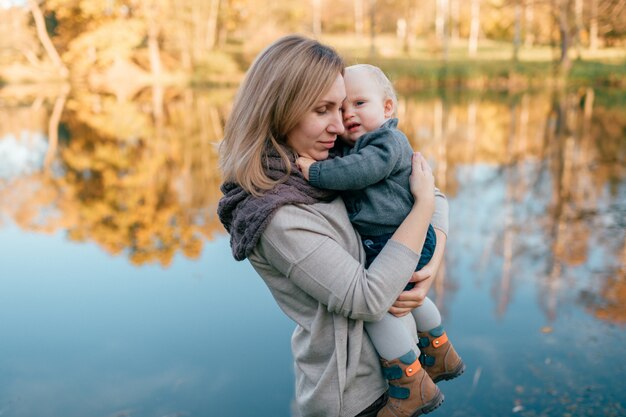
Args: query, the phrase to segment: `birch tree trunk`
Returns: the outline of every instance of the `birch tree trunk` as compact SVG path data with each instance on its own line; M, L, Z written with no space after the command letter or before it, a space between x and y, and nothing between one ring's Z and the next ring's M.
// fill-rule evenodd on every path
M209 50L215 49L214 48L217 43L217 35L219 12L220 4L220 0L211 0L209 14L207 24L206 45Z
M568 53L571 42L570 31L568 19L568 4L567 0L556 0L556 12L558 16L558 21L561 44L560 49L561 53L559 63L562 71L568 71L571 65Z
M49 36L47 31L43 14L39 6L35 0L29 0L28 2L36 27L37 35L48 56L51 60L53 64L58 70L60 75L65 78L69 75L68 69L62 61Z
M475 57L477 51L479 31L480 27L480 0L471 0L471 18L469 39L468 46L468 53L470 57Z
M525 22L525 38L524 43L525 47L533 47L535 35L534 30L534 0L527 0L524 6L525 10L524 14Z
M203 36L203 28L202 9L197 3L193 2L190 5L190 18L191 32L188 43L191 53L192 61L195 63L202 60L204 50L203 49L203 40L206 41L206 36Z
M355 28L355 32L358 38L362 38L364 31L364 15L363 0L354 0L354 8Z
M596 51L598 48L598 0L591 0L591 8L590 13L591 11L590 26L590 44L589 46L592 51Z
M583 29L583 0L575 0L575 22L576 26L575 41L575 45L577 53L577 59L581 59L581 37Z
M417 23L417 5L415 1L410 1L408 6L406 22L406 28L403 39L403 49L405 53L409 53L413 48L415 44L415 34Z
M376 56L376 47L375 43L376 37L375 29L376 9L376 0L369 0L369 4L370 32L370 56Z
M445 27L445 9L447 4L447 0L436 0L436 15L435 22L436 36L437 40L441 45L443 42Z
M513 50L513 61L517 62L519 58L519 51L521 43L521 7L520 0L517 0L514 7L514 27Z
M313 15L313 19L312 25L313 33L315 37L319 37L322 33L321 10L321 0L312 0Z
M460 0L450 0L450 28L451 32L450 35L453 42L458 40L460 36L459 25L460 27Z
M449 19L449 0L437 0L436 25L436 31L437 39L443 51L443 57L447 62L448 56L448 26L446 23Z

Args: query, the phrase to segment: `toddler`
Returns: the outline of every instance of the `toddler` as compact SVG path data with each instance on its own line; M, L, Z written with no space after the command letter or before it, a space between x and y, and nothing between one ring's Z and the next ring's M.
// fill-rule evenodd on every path
M335 158L319 161L299 157L297 162L305 177L316 187L341 191L352 223L361 235L366 255L366 268L370 265L415 203L409 188L413 150L406 136L397 128L398 120L394 118L397 102L392 84L378 67L362 64L346 68L344 75L347 97L342 106L345 131L335 149ZM378 413L380 417L402 415L415 416L432 411L442 403L444 397L432 383L454 378L464 373L465 365L452 346L441 324L441 316L435 304L426 296L422 305L412 310L418 333L418 343L398 318L389 313L379 322L366 322L365 327L381 359L384 375L390 382L388 404ZM416 270L422 269L432 259L436 246L436 234L430 224ZM409 283L406 289L410 289L415 284Z

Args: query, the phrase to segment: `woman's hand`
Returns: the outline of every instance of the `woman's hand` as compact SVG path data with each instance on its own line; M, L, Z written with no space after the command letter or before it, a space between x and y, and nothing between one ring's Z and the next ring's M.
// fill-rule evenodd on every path
M427 278L422 278L422 275L418 274L426 269L426 265L422 270L415 272L409 282L414 282L415 286L411 290L404 291L400 294L392 306L390 308L388 312L398 317L401 317L409 313L414 309L421 306L431 286L435 276L430 274Z
M312 164L316 162L317 161L313 159L308 157L299 157L296 159L296 163L302 172L306 180L309 180L309 169Z
M434 177L430 166L423 156L418 152L413 153L412 168L412 172L410 178L410 189L415 199L415 204L428 204L434 208Z

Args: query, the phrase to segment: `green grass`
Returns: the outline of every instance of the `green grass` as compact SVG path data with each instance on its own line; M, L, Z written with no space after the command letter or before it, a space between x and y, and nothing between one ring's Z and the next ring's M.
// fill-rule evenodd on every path
M443 87L486 88L509 89L538 87L563 82L573 85L596 87L609 87L626 88L626 69L624 65L620 65L598 62L574 61L568 74L563 74L555 64L545 61L534 62L526 61L451 61L447 62L437 61L424 61L405 58L385 58L377 57L362 61L371 63L382 68L400 89Z
M575 49L570 50L571 67L567 74L563 72L556 63L559 51L548 46L541 46L520 49L517 62L513 60L512 45L508 43L482 40L475 56L469 56L466 41L461 40L450 43L446 59L444 59L442 49L431 46L435 43L424 39L417 40L410 51L403 51L401 43L394 36L379 36L376 41L376 55L370 54L370 42L368 38L359 40L351 36L327 36L321 40L334 46L345 58L348 65L359 63L370 63L381 67L400 89L407 90L423 88L448 88L453 87L468 88L511 89L525 89L559 83L581 86L626 88L626 50L622 48L603 49L596 51L581 50L580 59Z
M617 86L626 87L626 64L622 63L609 63L593 61L580 61L575 61L573 66L568 76L569 79L581 81L590 80L595 80L605 86Z

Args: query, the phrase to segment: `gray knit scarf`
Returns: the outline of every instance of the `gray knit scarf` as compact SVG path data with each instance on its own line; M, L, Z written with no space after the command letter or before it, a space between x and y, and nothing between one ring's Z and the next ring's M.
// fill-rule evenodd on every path
M258 197L251 195L237 184L232 182L222 184L221 190L224 195L219 201L217 213L222 223L230 235L230 243L234 258L239 261L247 258L255 247L263 232L278 208L288 204L311 204L331 201L338 195L335 191L320 189L309 184L295 164L295 158L290 155L294 153L285 149L290 158L291 171L289 175L282 159L274 148L269 148L266 152L266 173L271 179L283 181L270 190Z

